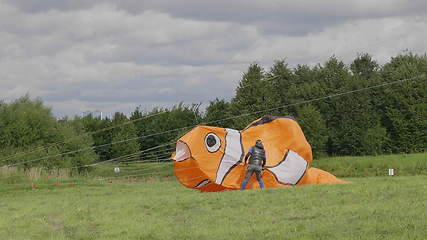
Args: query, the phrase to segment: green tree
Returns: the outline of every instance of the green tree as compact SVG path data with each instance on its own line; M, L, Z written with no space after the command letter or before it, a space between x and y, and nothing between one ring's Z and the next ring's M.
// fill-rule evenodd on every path
M380 68L377 62L373 60L371 56L369 54L365 53L363 54L359 54L357 58L350 64L350 68L353 75L359 77L363 79L370 79L374 77L378 74Z
M214 101L210 101L210 105L206 108L206 112L204 117L203 120L204 123L208 123L208 125L213 126L224 127L228 127L232 126L232 119L221 121L217 121L232 117L231 113L231 109L230 103L223 100L215 99Z
M67 154L62 157L62 167L72 167L79 172L83 172L89 170L87 167L82 167L98 161L99 157L96 153L91 147L93 145L93 141L92 137L84 132L83 126L77 123L70 121L59 121L59 127L63 143L61 148L61 152L73 152L79 149L83 151L78 151L72 154ZM48 159L45 165L46 167L50 162Z
M289 68L287 63L283 60L279 60L274 62L274 64L266 75L266 95L270 97L268 98L270 101L269 108L282 106L289 105L296 102L296 95L298 91L302 84L296 80L298 80L292 70ZM296 107L294 106L284 108L280 108L274 111L269 113L273 115L289 115L296 116Z
M367 155L376 155L384 153L384 150L386 145L389 140L387 136L387 132L386 129L378 124L378 125L372 127L367 129L363 134L362 138L361 143L362 154Z
M56 127L56 120L51 113L50 109L44 106L42 101L39 99L31 100L29 96L27 95L20 98L9 104L3 104L0 109L0 145L6 147L10 147L22 150L29 147L42 145L51 142L59 141L58 133Z
M138 121L137 127L137 131L141 139L141 149L144 150L156 147L156 151L150 151L143 154L143 158L148 160L155 159L170 152L170 149L175 141L182 135L201 122L202 118L199 109L200 104L187 105L181 103L169 109L154 108L151 112L145 113L134 113L133 116L138 116L141 114L147 116L153 115L153 117L146 118L142 121ZM166 145L168 146L159 147L159 146Z
M233 128L238 129L243 129L245 126L256 118L268 114L263 111L273 107L274 103L273 99L271 95L272 91L271 81L265 80L265 74L263 68L257 64L251 64L249 67L247 72L243 74L243 76L236 90L236 94L232 100L230 109L233 116L240 115L246 115L233 120ZM259 112L258 114L253 114Z
M414 55L410 53L405 55L400 55L394 58L382 68L381 74L383 79L388 82L407 79L406 81L398 85L386 87L381 91L382 100L379 104L378 108L381 112L382 118L382 125L386 128L390 140L389 147L390 151L395 152L419 152L427 150L427 137L425 133L427 132L427 57Z
M28 162L22 166L29 168L35 166L50 168L76 167L91 163L97 160L97 156L90 147L92 140L89 136L80 136L79 133L83 130L68 124L58 122L52 114L50 109L44 106L40 99L32 99L27 95L9 104L2 104L0 107L0 155L4 157L0 161L1 165ZM74 152L71 155L67 152ZM75 168L81 171L82 168Z
M116 158L138 152L140 148L137 138L137 132L135 127L133 123L128 121L129 120L125 114L119 112L116 112L113 117L111 122L111 126L114 127L110 130L111 138L111 143L114 143L110 146L111 158ZM139 160L133 158L131 160Z
M77 125L82 127L86 135L92 136L93 142L92 146L100 146L111 142L112 136L111 131L107 130L111 127L111 120L107 118L101 119L101 117L94 117L91 113L81 118L77 116L73 119L73 124ZM101 161L102 160L112 159L111 148L108 146L105 147L97 147L93 150L99 155Z
M299 109L297 117L298 122L300 125L309 143L311 144L314 155L317 156L322 155L326 153L326 142L328 138L326 126L325 121L322 116L320 112L312 105L308 104Z

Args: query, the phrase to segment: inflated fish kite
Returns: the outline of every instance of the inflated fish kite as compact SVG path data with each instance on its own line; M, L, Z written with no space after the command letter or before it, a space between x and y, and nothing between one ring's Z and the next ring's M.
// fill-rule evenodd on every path
M207 126L197 126L180 138L176 145L176 151L171 157L174 161L174 171L179 181L186 187L198 189L202 191L218 191L239 189L244 178L246 170L243 160L245 155L258 139L262 140L266 154L266 162L263 172L263 180L266 188L278 188L299 185L337 183L346 183L327 172L319 169L307 167L312 160L312 150L296 120L291 117L266 116L253 122L244 129L240 131L232 129ZM260 188L253 174L247 185L247 189Z

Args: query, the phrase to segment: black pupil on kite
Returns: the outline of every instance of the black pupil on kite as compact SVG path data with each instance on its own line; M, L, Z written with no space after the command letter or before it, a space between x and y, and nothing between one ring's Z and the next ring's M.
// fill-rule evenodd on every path
M215 145L216 144L216 140L214 136L210 135L209 135L206 140L206 143L208 147L211 147Z

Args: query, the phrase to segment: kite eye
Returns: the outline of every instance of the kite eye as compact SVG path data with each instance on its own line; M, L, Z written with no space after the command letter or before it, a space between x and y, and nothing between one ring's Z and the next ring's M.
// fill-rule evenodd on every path
M218 151L221 145L221 141L219 137L217 135L213 133L209 133L205 138L205 145L208 151L212 153Z

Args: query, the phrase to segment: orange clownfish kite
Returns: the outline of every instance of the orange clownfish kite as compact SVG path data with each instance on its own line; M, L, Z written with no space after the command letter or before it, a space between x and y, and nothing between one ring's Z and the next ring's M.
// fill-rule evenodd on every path
M298 185L338 183L346 183L328 172L308 166L312 159L312 150L297 122L291 117L266 116L253 122L241 131L232 129L206 126L197 126L183 136L177 141L176 150L171 157L174 162L174 171L179 181L186 187L198 189L202 191L212 191L235 190L239 189L245 176L246 168L244 161L245 155L258 139L262 141L266 155L266 163L262 171L262 178L266 188L280 188ZM245 188L249 189L260 188L253 175Z

